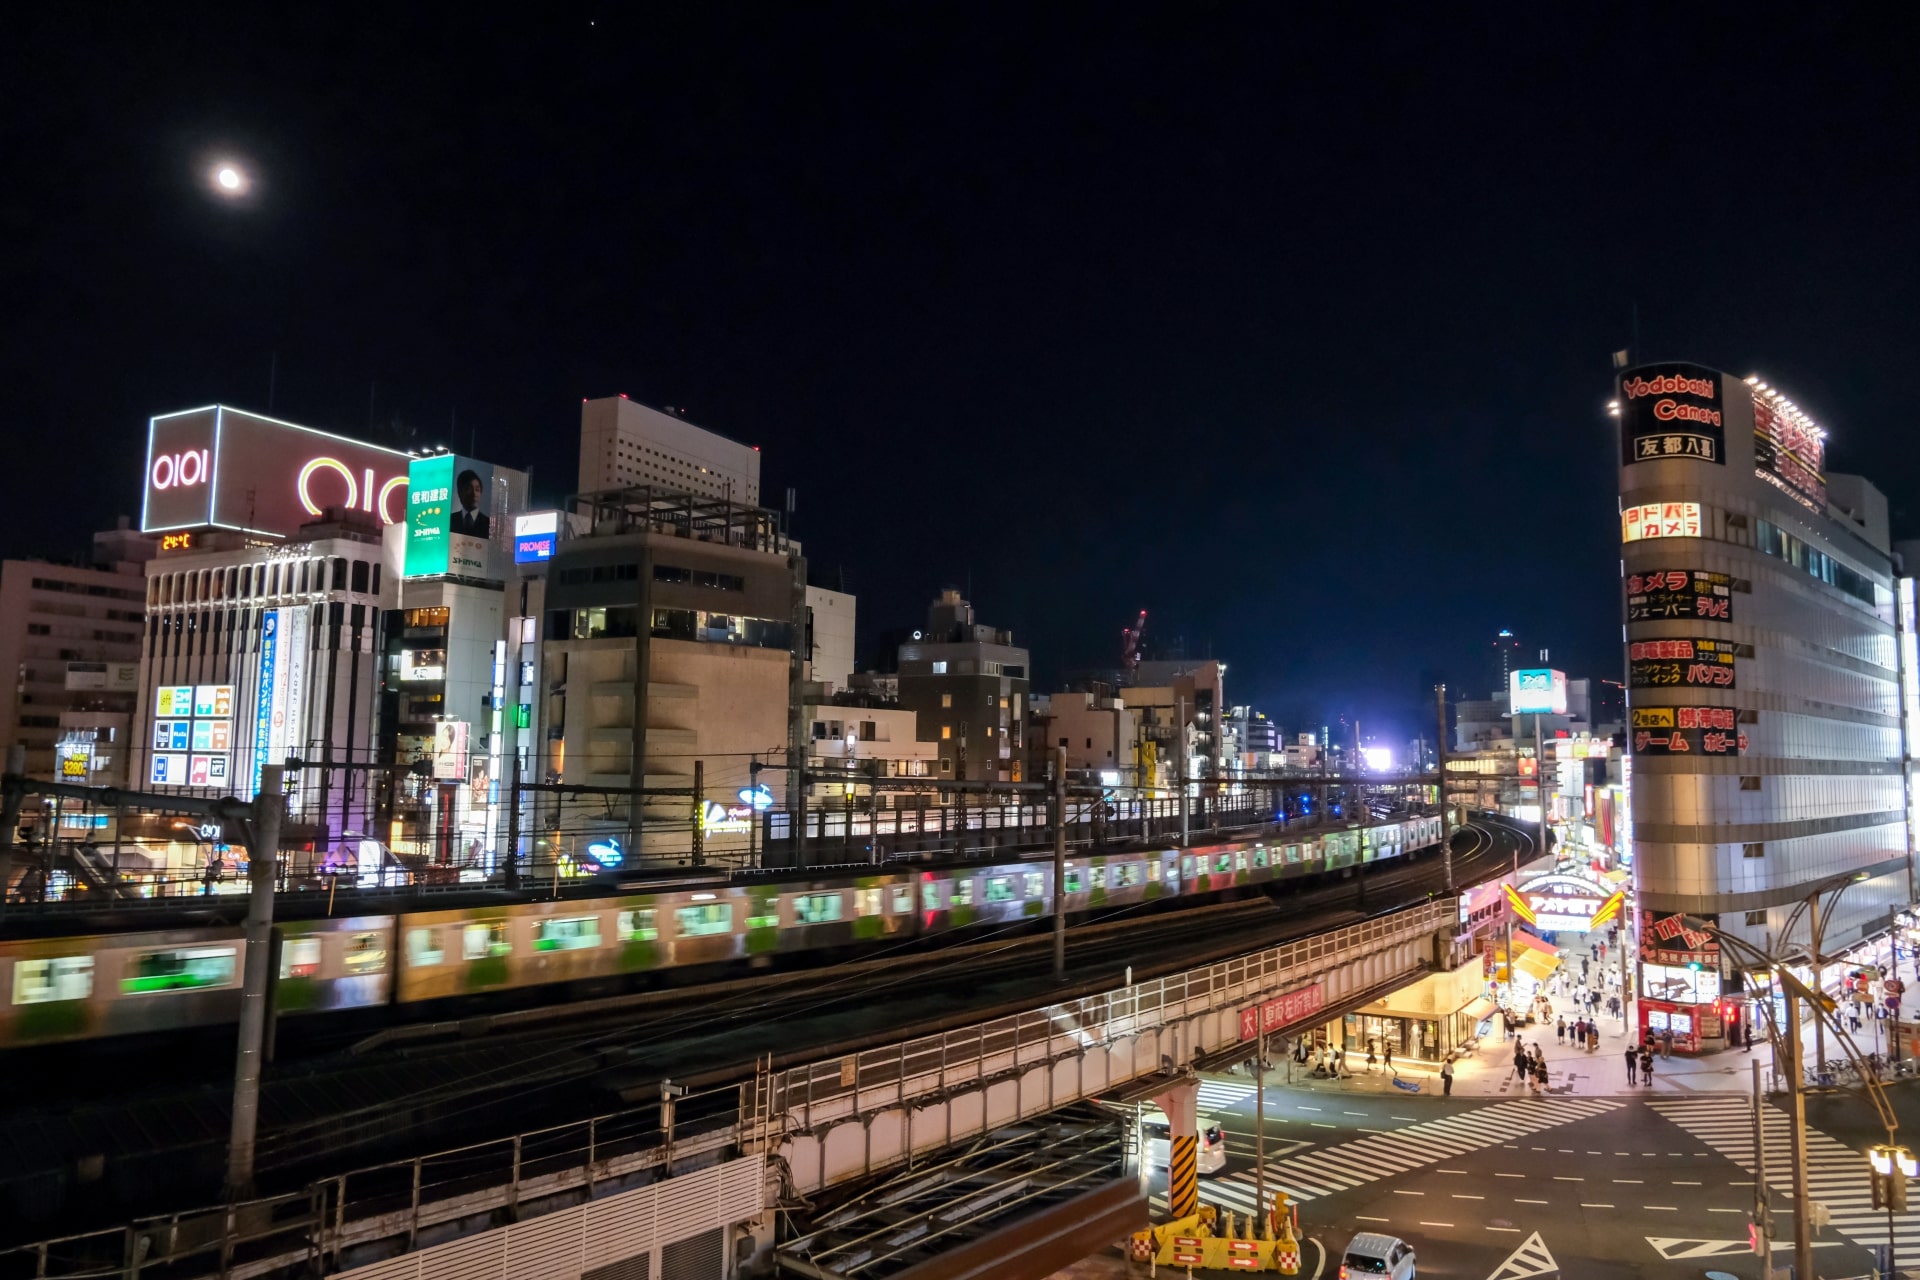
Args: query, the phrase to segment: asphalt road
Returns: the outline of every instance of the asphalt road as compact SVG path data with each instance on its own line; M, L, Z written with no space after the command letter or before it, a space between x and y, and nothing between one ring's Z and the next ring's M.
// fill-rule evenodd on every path
M1268 1195L1283 1188L1298 1196L1301 1226L1329 1252L1327 1278L1336 1274L1340 1252L1355 1232L1378 1231L1402 1237L1416 1248L1419 1276L1456 1280L1524 1280L1532 1275L1601 1280L1630 1277L1695 1280L1714 1268L1747 1278L1759 1274L1746 1240L1754 1196L1749 1115L1743 1094L1468 1099L1347 1093L1336 1086L1280 1087L1269 1085L1266 1112ZM1837 1224L1817 1233L1816 1270L1823 1276L1858 1276L1872 1267L1871 1245L1885 1239L1884 1218L1846 1208L1850 1190L1865 1199L1864 1146L1885 1138L1861 1099L1836 1097L1821 1103L1828 1127L1814 1119L1812 1168L1829 1170L1829 1205ZM1253 1086L1241 1076L1203 1083L1199 1112L1227 1130L1229 1167L1201 1182L1202 1201L1245 1214L1255 1206ZM1774 1265L1791 1262L1791 1201L1777 1192L1772 1200L1779 1234ZM1785 1147L1784 1116L1774 1112L1767 1146ZM1768 1181L1784 1185L1787 1165L1775 1150ZM1153 1181L1156 1217L1164 1214L1164 1174ZM1920 1223L1901 1220L1896 1235L1920 1234ZM1901 1110L1920 1110L1920 1092L1903 1098ZM1920 1262L1920 1247L1901 1257Z

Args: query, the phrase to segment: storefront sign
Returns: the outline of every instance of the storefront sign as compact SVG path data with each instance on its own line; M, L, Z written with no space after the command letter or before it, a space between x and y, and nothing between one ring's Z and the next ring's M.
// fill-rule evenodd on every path
M1688 364L1663 364L1632 370L1622 376L1619 395L1624 465L1657 460L1687 460L1724 464L1724 424L1720 373Z
M1240 1010L1239 1014L1240 1040L1250 1039L1265 1031L1273 1031L1287 1026L1324 1008L1324 991L1321 984L1315 983L1267 1001L1260 1005Z
M1690 638L1635 641L1629 645L1630 681L1632 688L1659 688L1679 686L1731 688L1735 686L1735 658L1733 642L1719 639Z
M1683 967L1696 963L1717 974L1719 967L1719 944L1712 934L1689 926L1684 915L1674 914L1656 919L1653 911L1641 910L1640 955L1644 963ZM1716 922L1717 917L1702 917L1709 924Z
M1824 464L1824 432L1807 417L1764 392L1754 390L1754 447L1757 474L1812 510L1823 513L1826 508L1826 490L1822 468Z
M1736 725L1737 713L1732 707L1632 707L1632 750L1638 755L1678 755L1697 754L1720 757L1737 757L1747 748L1746 734L1738 732Z
M1717 969L1651 964L1642 964L1641 969L1641 991L1647 998L1682 1004L1708 1004L1720 997L1721 980Z
M1733 620L1731 599L1733 579L1730 575L1700 570L1670 569L1631 574L1627 577L1628 621L1687 619Z
M1701 513L1699 504L1691 502L1668 502L1647 504L1626 508L1622 513L1622 541L1627 542L1668 537L1701 537Z
M1587 932L1594 926L1594 918L1613 896L1607 885L1595 878L1580 874L1554 873L1535 877L1522 883L1519 892L1528 907L1527 919L1542 930Z

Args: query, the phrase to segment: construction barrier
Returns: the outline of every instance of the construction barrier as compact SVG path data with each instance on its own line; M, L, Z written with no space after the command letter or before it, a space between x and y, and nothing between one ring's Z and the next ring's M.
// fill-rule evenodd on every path
M1182 1268L1242 1272L1269 1271L1291 1276L1300 1272L1300 1251L1287 1206L1287 1196L1280 1194L1260 1236L1255 1236L1256 1222L1253 1214L1242 1220L1230 1212L1224 1215L1224 1225L1212 1206L1201 1206L1196 1212L1136 1234L1130 1240L1129 1255L1132 1260Z

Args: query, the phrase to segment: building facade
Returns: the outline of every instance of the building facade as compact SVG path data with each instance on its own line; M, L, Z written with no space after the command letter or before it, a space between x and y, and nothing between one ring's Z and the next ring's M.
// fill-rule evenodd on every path
M1823 476L1824 432L1768 384L1689 364L1667 363L1627 370L1619 378L1622 598L1628 678L1628 783L1640 953L1642 1029L1672 1032L1681 1047L1714 1048L1740 1010L1721 994L1720 975L1740 963L1681 917L1699 915L1762 950L1807 945L1807 912L1788 930L1789 915L1822 890L1823 949L1831 952L1882 926L1913 898L1897 585L1883 497L1859 477Z
M643 486L691 493L754 507L760 502L760 451L697 426L672 413L656 410L619 395L583 401L581 416L578 492L585 494Z
M939 744L937 775L942 780L990 783L1023 781L1025 772L1021 749L1026 740L1030 681L1028 651L1013 644L1011 633L976 623L973 607L957 590L945 589L929 608L927 626L898 648L899 704L917 715L918 737Z

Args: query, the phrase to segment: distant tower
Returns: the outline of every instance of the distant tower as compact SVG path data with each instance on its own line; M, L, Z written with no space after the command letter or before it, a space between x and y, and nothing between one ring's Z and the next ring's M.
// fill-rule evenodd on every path
M1504 694L1509 689L1511 672L1521 667L1523 660L1520 642L1511 631L1503 628L1492 641L1492 660L1489 673L1495 682L1493 691L1497 694Z

